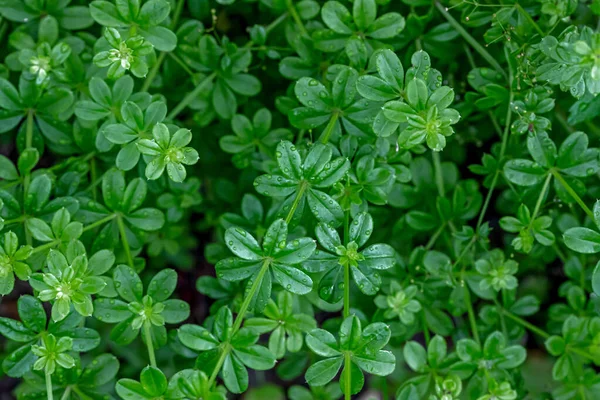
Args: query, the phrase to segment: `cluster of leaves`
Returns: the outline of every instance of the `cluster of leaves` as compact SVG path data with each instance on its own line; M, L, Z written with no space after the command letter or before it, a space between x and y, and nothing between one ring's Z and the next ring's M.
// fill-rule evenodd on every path
M1 373L17 399L224 400L246 392L245 398L337 400L369 391L400 400L600 399L600 265L594 255L600 253L600 129L600 63L599 2L525 0L521 3L355 0L0 0L0 296Z

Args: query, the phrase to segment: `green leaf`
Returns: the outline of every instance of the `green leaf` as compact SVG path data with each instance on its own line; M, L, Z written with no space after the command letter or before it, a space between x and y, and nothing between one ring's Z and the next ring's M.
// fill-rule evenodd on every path
M162 371L157 368L150 366L146 366L142 371L140 375L140 382L143 388L146 393L153 397L159 396L165 392L167 388L167 380Z
M9 356L4 359L2 365L4 372L11 377L19 378L27 373L31 372L33 365L37 358L37 356L31 351L31 344L28 343L12 352Z
M29 295L22 295L18 301L18 311L22 321L25 326L34 332L42 332L46 326L46 313L40 301L34 297Z
M225 357L223 365L223 378L226 388L233 393L242 393L248 388L248 372L242 363L238 360L236 356L230 354Z
M335 337L327 331L322 329L314 329L306 335L306 343L309 348L314 352L319 355L325 357L334 357L340 355Z
M268 348L258 345L253 345L245 348L234 348L234 353L244 365L255 370L267 370L272 368L275 364L275 358Z
M388 351L380 350L372 354L367 353L359 355L353 355L352 360L363 370L370 374L382 376L386 376L390 374L394 371L396 362L394 355Z
M137 228L146 231L155 231L160 229L164 226L165 220L164 214L160 210L153 208L144 208L136 211L127 215L125 218L128 222Z
M423 372L425 367L427 363L427 353L423 346L418 343L413 341L410 341L405 344L403 352L405 361L411 369L417 372Z
M25 326L21 322L13 320L8 318L0 317L0 333L5 337L11 340L19 342L26 342L34 340L36 336L36 333Z
M585 254L592 254L600 252L600 233L584 227L576 227L567 230L564 234L564 239L566 246L577 252Z
M353 13L354 21L359 29L363 31L370 27L370 26L375 20L377 12L377 8L375 0L356 0L353 4Z
M294 90L297 98L303 105L311 109L323 112L329 111L332 106L332 100L329 93L323 84L312 78L305 77L297 81Z
M343 211L340 205L332 198L324 192L312 188L307 191L307 196L308 204L314 216L320 221L336 226L340 224L343 218Z
M120 379L117 383L115 389L117 393L120 397L135 400L152 399L154 396L148 394L144 389L143 385L136 381L129 379Z
M276 158L279 166L285 177L294 181L301 179L302 175L301 157L294 145L288 141L283 141L278 144L276 151Z
M301 295L309 293L312 289L312 279L299 269L277 262L274 262L272 266L273 275L276 281L285 289L293 293ZM313 243L313 251L314 249L314 241Z
M169 298L175 290L177 283L177 273L172 269L163 269L154 276L148 285L147 294L153 298L156 302L162 302Z
M262 250L254 237L242 229L234 227L235 228L229 228L225 233L225 241L228 247L234 254L243 259L248 260L259 260L263 258Z
M543 180L547 173L541 166L529 160L519 159L514 160L509 160L504 166L504 174L509 181L521 186L531 186L539 183Z
M116 290L123 299L129 302L141 302L142 298L142 292L143 288L141 280L135 271L131 268L125 265L118 265L114 270L113 274Z
M95 0L90 3L90 12L93 19L98 23L104 26L109 27L117 27L124 26L125 23L120 16L117 11L115 5L107 1L103 1Z
M186 346L197 351L205 351L218 347L218 342L211 333L201 326L195 325L187 324L180 327L178 331L178 339Z
M336 33L347 35L352 34L352 30L349 26L352 21L352 16L346 7L345 7L340 3L336 1L328 1L323 6L321 12L321 16L325 24Z
M306 372L305 377L308 384L312 386L323 386L330 382L335 377L339 371L343 362L344 358L341 356L323 360L311 365Z
M99 298L94 301L94 309L93 314L95 318L106 323L118 323L131 317L132 313L129 309L127 303L117 299L111 300L103 298Z

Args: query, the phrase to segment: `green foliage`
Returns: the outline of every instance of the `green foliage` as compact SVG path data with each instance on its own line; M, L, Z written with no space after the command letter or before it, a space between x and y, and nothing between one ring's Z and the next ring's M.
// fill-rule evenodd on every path
M600 398L600 262L600 140L600 64L599 1L447 2L415 0L0 0L0 297L0 353L3 375L2 388L19 400L123 400L248 399L337 400L372 396L400 400L583 400Z

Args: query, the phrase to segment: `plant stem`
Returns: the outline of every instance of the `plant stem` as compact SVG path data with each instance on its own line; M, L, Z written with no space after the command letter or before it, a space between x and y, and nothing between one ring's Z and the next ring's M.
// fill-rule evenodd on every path
M71 390L71 386L70 385L66 387L64 392L62 396L61 395L61 400L67 400L69 398Z
M246 295L234 322L230 337L233 337L237 333L240 328L250 304L262 282L264 275L268 272L270 261L268 258L263 263L256 278L252 284L247 294ZM231 347L227 341L224 347L208 381L208 387L211 388L215 382L218 374L223 364L226 357L231 350Z
M351 399L351 359L350 352L346 352L344 355L344 371L346 376L345 377L345 387L344 392L345 396L345 400L347 400Z
M147 92L156 76L167 54L167 52L161 52L158 57L156 62L148 73L140 90L142 92Z
M441 162L439 152L432 151L432 156L434 164L436 184L440 197L444 197L445 195L445 190L442 171L441 164Z
M478 52L494 69L501 74L506 78L508 78L506 73L495 58L468 33L456 19L447 11L445 7L441 5L437 0L435 5L441 13L452 26L456 29L466 42L472 46L474 50Z
M49 400L53 400L53 391L51 373L50 373L46 371L45 374L45 379L47 395L47 399Z
M185 2L185 0L179 0L177 3L170 27L171 29L172 30L176 28L183 9Z
M286 2L288 11L294 20L296 25L300 31L302 35L307 36L309 36L307 31L299 15L296 10L292 0L287 0Z
M539 328L525 320L515 315L502 307L502 311L504 315L521 325L532 332L545 339L549 338L551 335Z
M478 344L482 344L481 343L477 327L473 304L472 305L470 290L467 284L464 280L464 272L463 275L463 280L465 287L465 299L469 321L469 322L474 339Z
M96 158L95 160L95 158L92 158L90 162L90 178L93 183L97 178ZM92 196L95 202L96 200L97 202L97 191L95 186L92 190Z
M336 112L334 112L331 117L325 129L322 134L321 141L323 144L327 144L329 140L337 121L339 114Z
M542 190L541 190L536 203L533 213L531 217L530 226L535 219L537 215L538 214L544 199L550 183L552 176L552 174L548 174L544 183Z
M176 107L172 109L170 113L168 114L167 119L173 120L182 111L204 90L206 89L205 86L208 86L216 76L216 73L213 73L207 76L190 92L184 97Z
M143 92L147 92L156 76L168 52L161 52L158 57L156 62L150 71L147 75L145 80L140 90ZM171 30L174 30L177 25L180 16L182 12L185 0L179 0L176 6L175 10L170 27Z
M289 212L288 213L285 220L286 224L289 224L294 215L299 203L303 196L307 186L307 182L302 182L300 185L293 202Z
M589 217L594 221L594 214L587 206L579 196L562 176L559 171L551 167L550 172L554 176L570 195L580 206Z
M32 254L34 254L57 245L61 242L58 238L57 240L52 241L43 245L36 247L32 250Z
M545 339L548 339L551 335L543 330L539 328L525 320L515 315L502 307L502 311L504 315L513 320L532 332ZM586 352L578 348L572 347L567 346L566 351L574 353L590 361L595 362L593 355Z
M447 221L444 221L439 227L436 231L431 237L426 245L425 250L430 250L433 246L437 240L439 236L444 230L447 224Z
M430 346L429 345L431 338L430 332L427 323L425 310L423 309L422 308L421 315L421 321L423 329L423 333L425 341L426 346Z
M189 68L181 58L174 53L172 52L171 52L167 55L171 58L183 69L191 76L195 75L194 74L193 71Z
M546 36L539 26L532 18L530 14L525 10L523 8L519 3L515 3L515 8L527 19L530 24L532 24L541 37L542 37Z
M347 264L343 266L344 268L344 296L343 315L346 319L350 314L350 268L348 264ZM350 210L346 210L344 216L344 245L347 246L349 239L349 230Z
M129 244L126 235L125 227L121 216L119 214L117 217L117 221L122 243L127 259L128 263L131 268L134 268L134 264Z
M26 140L25 147L26 149L32 147L34 122L33 117L33 110L29 109L27 113L26 126ZM27 171L23 179L23 195L24 199L27 196L30 182L30 171ZM33 243L31 234L25 223L24 228L26 239L27 244L30 245Z
M288 13L283 13L275 20L265 27L265 30L268 35L272 30L273 30L288 17Z
M261 267L244 300L237 315L233 325L232 332L231 336L235 335L241 326L245 315L253 298L261 284L264 276L268 272L270 260L266 259L263 263Z
M508 104L505 125L502 140L501 148L498 160L498 168L495 173L491 184L479 216L476 227L477 232L482 225L487 209L489 206L494 189L498 181L501 170L501 164L505 154L510 130L512 115L512 109L511 105L514 98L514 93L512 88L513 82L513 77L512 68L509 62L509 89L510 91ZM508 52L505 47L505 55L508 61Z
M145 337L150 364L151 366L156 368L157 366L154 350L153 346L151 333L150 328L150 323L148 322L144 322L143 325L143 329Z
M104 224L105 223L110 221L117 217L117 214L111 214L89 225L85 226L82 230L82 232L86 232L87 231L95 228Z
M208 385L207 386L208 388L212 388L216 380L218 374L222 367L226 357L229 353L231 349L229 345L225 345L216 364L208 381Z

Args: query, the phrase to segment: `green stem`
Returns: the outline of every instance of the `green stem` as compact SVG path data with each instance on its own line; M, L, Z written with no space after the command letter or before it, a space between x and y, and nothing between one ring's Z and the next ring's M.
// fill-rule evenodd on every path
M181 68L185 70L188 74L188 75L192 76L195 74L194 73L185 63L181 58L174 53L172 52L171 52L167 55L171 58L178 64L179 64Z
M432 156L434 163L435 174L436 184L440 197L444 197L445 195L445 190L442 171L441 162L439 152L432 152Z
M154 349L153 346L151 333L150 328L150 323L148 322L144 322L143 327L148 354L151 366L156 368L157 366Z
M310 36L309 35L297 11L294 6L292 0L287 0L286 2L288 11L294 20L296 25L300 31L302 35L306 36Z
M570 195L580 206L589 217L594 221L594 214L587 206L579 196L566 181L562 176L556 169L553 168L549 170L551 173L559 182Z
M226 343L215 366L209 379L207 387L211 389L216 380L217 376L223 365L226 357L229 353L231 351L231 347L227 344Z
M32 250L32 254L34 254L43 251L47 249L55 246L60 244L62 242L58 239L37 247L36 247Z
M117 217L117 214L111 214L99 220L86 226L82 229L82 232L85 232L89 230L93 229L106 223L112 220Z
M97 172L96 159L92 158L90 162L90 178L92 182L96 181L97 177ZM97 191L95 186L92 191L92 194L94 201L97 201Z
M2 18L0 16L0 42L3 40L5 35L8 28L8 22Z
M245 315L254 296L259 288L264 276L267 272L269 268L270 260L266 259L263 263L256 278L252 284L242 304L234 322L231 336L235 335L240 328L243 321Z
M335 126L338 118L339 116L337 112L334 112L331 117L322 135L321 141L323 144L327 144L329 140Z
M53 400L53 391L51 373L50 373L46 371L45 374L46 387L47 395L47 399L49 400Z
M502 137L502 141L501 148L498 160L500 166L506 152L512 117L512 109L511 105L514 98L514 93L512 88L513 82L513 77L512 68L509 62L509 89L510 91L505 124L505 125ZM494 190L500 176L501 170L497 168L482 208L480 212L476 227L476 231L478 231L482 224ZM508 53L505 47L505 55L508 61Z
M24 216L20 216L20 217L8 220L4 220L4 224L5 226L16 223L24 222L26 219L26 217Z
M168 52L161 52L156 62L153 67L147 75L141 89L142 92L147 92L156 76ZM182 12L185 0L179 0L176 6L174 14L171 22L170 29L173 30L176 28L179 18Z
M345 400L347 400L351 399L351 356L350 352L346 352L344 355L344 361L345 383L345 388L344 392L345 396Z
M298 192L297 190L296 196L288 213L285 220L286 224L289 224L298 206L300 201L302 198L307 187L307 183L306 182L302 182L299 187Z
M69 398L71 390L71 386L70 385L66 387L64 392L62 396L61 395L61 400L67 400Z
M424 308L421 312L421 320L426 347L427 345L428 347L431 340L431 336L427 323L426 316Z
M530 14L525 10L523 8L519 3L515 3L515 6L518 11L527 19L530 24L532 24L541 37L542 37L546 36L539 26L532 18Z
M474 339L478 344L481 344L476 321L473 305L471 299L470 289L467 284L464 280L464 272L463 274L463 280L465 287L465 303L466 303L469 322Z
M525 328L545 339L549 338L551 335L539 328L525 320L515 315L502 307L502 311L504 315L523 326Z
M128 263L128 264L131 268L135 268L129 244L127 239L126 234L124 223L121 216L119 214L117 217L117 221L122 243L126 256Z
M108 222L117 217L117 214L112 214L82 228L82 232L85 232L96 227ZM32 250L32 254L40 252L52 247L59 245L62 241L60 239L56 239L43 245L36 247Z
M500 317L500 322L502 330L503 333L505 337L508 337L508 332L505 319L503 314L502 312L503 306L505 303L504 299L506 295L506 291L502 290L503 305L501 305L495 298L494 300L496 307L498 313Z
M273 30L288 17L288 14L287 13L283 13L275 20L268 25L266 26L265 30L268 35L272 30Z
M506 309L502 308L502 313L509 318L523 326L525 328L545 339L548 339L551 335L545 331L539 328L525 320L515 315ZM594 362L594 356L581 349L567 346L566 351L574 353L586 359Z
M506 78L508 78L506 73L495 58L468 33L456 19L447 11L445 7L441 5L437 0L435 4L440 12L450 24L457 30L464 40L472 46L474 50L478 52L494 69L501 74Z
M433 246L437 240L439 236L444 230L447 224L447 221L444 221L439 227L436 231L431 237L426 245L425 250L430 250Z
M185 0L179 0L177 3L170 27L173 31L177 26L180 17L185 3Z
M233 337L237 333L240 328L250 304L263 279L269 268L270 260L266 259L263 263L256 278L252 283L251 287L246 295L234 322L230 337ZM208 382L208 387L211 388L215 382L218 374L223 364L226 357L231 350L231 346L225 341L223 349L215 367L213 370Z
M156 76L167 54L167 52L161 52L158 57L156 62L148 73L140 90L142 92L147 92Z
M530 226L535 219L538 214L544 199L550 183L552 178L552 174L548 174L543 186L542 190L541 190L536 203L533 213L531 217Z
M29 109L27 113L26 128L26 136L25 147L26 149L32 147L34 122L33 117L33 110ZM23 197L27 196L30 182L30 171L26 171L23 182ZM26 243L31 246L33 243L33 241L31 233L25 223L24 228L26 240Z
M350 314L350 266L347 264L343 266L344 268L344 296L343 315L346 319ZM347 246L349 239L349 230L350 210L346 210L344 216L344 245Z
M166 118L171 120L175 119L179 113L185 109L189 104L191 102L209 85L216 76L216 73L213 73L207 76L190 92L183 98L169 114Z

